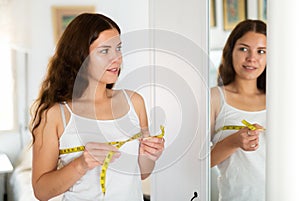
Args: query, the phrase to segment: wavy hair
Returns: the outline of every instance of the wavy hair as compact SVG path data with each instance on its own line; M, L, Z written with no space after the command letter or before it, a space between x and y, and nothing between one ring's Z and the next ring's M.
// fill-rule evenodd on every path
M86 67L88 63L89 49L90 45L96 40L101 32L111 29L116 29L120 34L121 32L119 26L111 19L101 14L93 13L82 13L69 23L57 44L55 53L49 62L46 76L41 85L38 97L33 104L31 109L32 111L32 119L30 123L30 130L32 134L34 143L34 132L39 126L41 122L43 114L56 103L60 103L64 101L70 101L74 98L80 98L88 86L87 72ZM109 84L105 87L111 89L113 84Z
M252 20L248 19L241 22L234 28L229 36L225 45L223 49L222 60L220 66L219 65L218 76L217 81L219 86L227 85L233 82L236 74L233 67L232 57L232 53L237 40L239 39L247 33L249 32L253 32L263 34L266 36L266 25L263 21L257 20ZM265 68L262 74L258 77L257 82L257 87L265 93L266 91L266 68Z

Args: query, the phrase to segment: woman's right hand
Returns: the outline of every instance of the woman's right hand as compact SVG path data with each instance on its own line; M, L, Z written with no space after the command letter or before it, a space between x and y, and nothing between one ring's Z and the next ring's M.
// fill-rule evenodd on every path
M259 138L260 132L261 132L263 127L257 124L254 124L254 126L258 129L254 130L251 130L247 128L244 128L238 131L235 135L235 145L239 147L245 151L254 151L258 149L259 145Z
M111 151L115 152L112 157L111 162L120 157L121 154L117 148L111 145L104 143L102 143L90 142L86 144L85 149L82 155L78 158L77 159L79 163L80 169L78 169L80 173L84 174L85 172L94 168L97 166L102 165L106 157L110 151Z

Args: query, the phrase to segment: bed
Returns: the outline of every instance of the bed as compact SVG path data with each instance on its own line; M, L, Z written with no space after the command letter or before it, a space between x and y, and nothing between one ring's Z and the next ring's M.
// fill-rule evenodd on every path
M25 148L22 152L20 156L15 165L14 171L8 176L7 191L7 200L10 201L38 201L34 196L34 195L31 183L31 174L32 156L31 149L29 148ZM51 199L51 201L61 201L62 199L62 195Z

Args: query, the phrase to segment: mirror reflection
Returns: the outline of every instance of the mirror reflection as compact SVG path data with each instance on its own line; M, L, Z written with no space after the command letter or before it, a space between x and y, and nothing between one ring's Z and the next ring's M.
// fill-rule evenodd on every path
M264 200L264 185L265 177L264 173L265 157L265 141L264 131L266 118L265 109L265 77L266 55L266 28L264 22L266 22L266 1L248 1L247 7L244 1L226 1L210 0L210 6L211 17L210 26L210 57L212 64L210 70L211 102L211 136L212 140L211 163L211 200L251 200L251 197L255 191L250 190L249 182L252 178L260 182L254 185L262 185L261 192L257 192L253 199L256 200ZM234 138L237 136L245 136L249 145L235 144ZM247 119L251 119L251 115L253 117L250 124L257 123L255 128L250 129L243 124L242 120ZM232 66L233 74L229 75L228 66ZM259 19L261 21L243 21L246 19ZM250 170L246 170L243 166L252 167L257 167ZM243 22L238 28L234 29L238 23ZM236 194L229 189L234 189L235 192L245 192ZM245 96L248 96L247 100L256 100L251 102L246 101ZM258 157L255 160L249 159L249 157ZM238 175L245 170L247 174ZM244 57L237 52L243 51ZM227 54L222 58L223 50ZM242 175L250 175L248 179ZM234 144L234 148L227 147ZM246 165L245 159L250 164ZM232 47L228 44L234 44ZM241 63L237 62L239 59ZM257 182L250 182L252 184Z

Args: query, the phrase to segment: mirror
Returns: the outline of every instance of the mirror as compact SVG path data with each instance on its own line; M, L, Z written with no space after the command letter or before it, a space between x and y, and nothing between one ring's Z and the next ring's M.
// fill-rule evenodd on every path
M210 0L210 16L209 47L210 63L209 78L210 82L209 83L210 87L213 87L217 85L217 73L220 63L222 55L222 50L229 35L232 28L239 21L245 18L252 19L258 19L262 20L266 22L266 0L248 1L243 1L235 0L237 1L217 0ZM211 201L218 201L218 193L217 180L219 172L216 166L211 169ZM228 9L231 9L232 17L231 21L226 14L228 14Z

